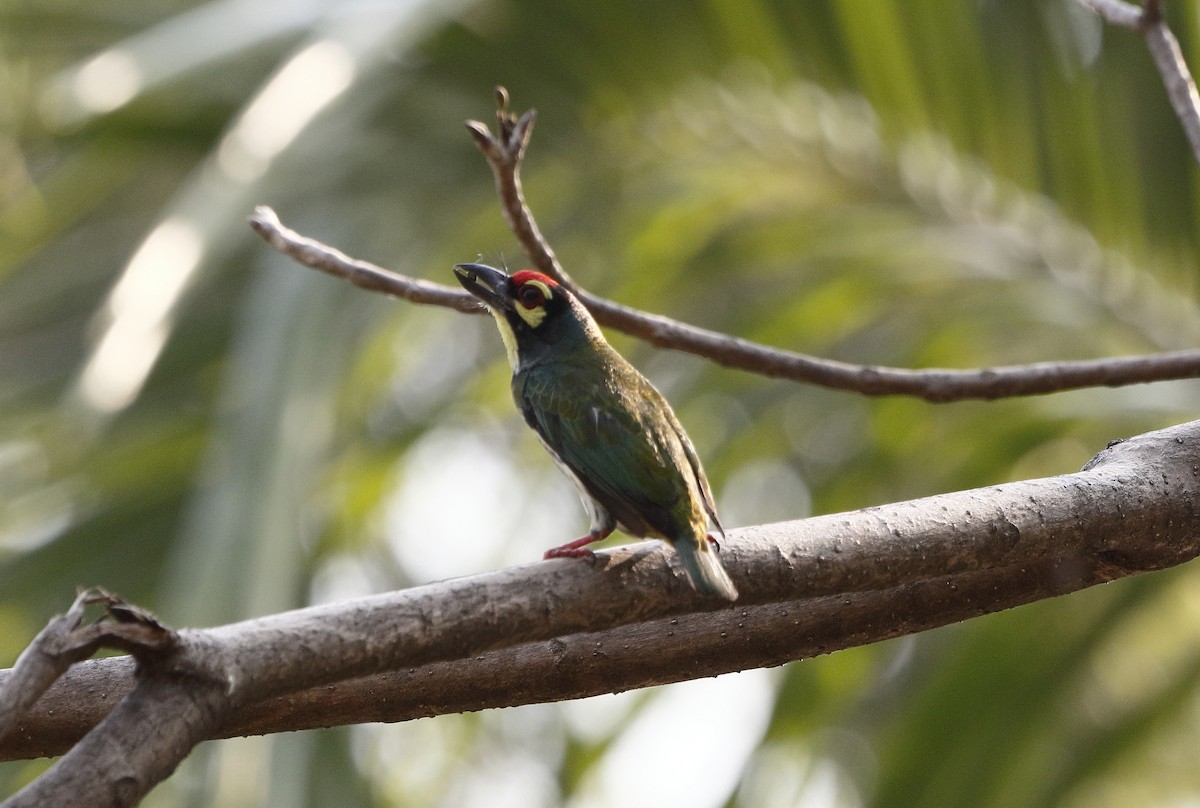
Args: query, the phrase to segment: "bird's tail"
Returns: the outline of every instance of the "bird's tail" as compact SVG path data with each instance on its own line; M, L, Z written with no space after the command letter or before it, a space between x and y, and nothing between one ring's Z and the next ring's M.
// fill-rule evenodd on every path
M729 601L735 601L738 596L737 590L722 565L712 544L707 538L702 536L699 542L689 537L673 543L681 562L692 585L697 591L719 596Z

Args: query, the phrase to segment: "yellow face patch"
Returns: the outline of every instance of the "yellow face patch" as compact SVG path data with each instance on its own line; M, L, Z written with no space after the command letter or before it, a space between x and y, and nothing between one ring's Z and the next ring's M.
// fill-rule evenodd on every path
M531 279L523 282L516 295L517 299L516 312L531 328L536 329L546 317L545 303L553 297L553 293L550 288L545 282L535 279Z

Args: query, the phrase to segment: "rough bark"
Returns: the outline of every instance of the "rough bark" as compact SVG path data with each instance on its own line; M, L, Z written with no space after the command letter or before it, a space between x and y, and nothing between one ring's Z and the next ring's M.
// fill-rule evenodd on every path
M840 514L730 531L722 557L742 596L732 607L692 593L664 546L643 542L600 554L595 565L569 559L538 563L338 604L314 607L211 629L177 631L180 647L168 663L148 666L137 675L124 659L89 662L59 680L0 750L8 758L58 752L94 724L115 700L119 705L98 727L12 805L69 804L63 794L109 795L87 804L131 805L204 738L371 720L398 720L455 711L572 698L781 663L968 618L1136 573L1168 567L1200 555L1196 516L1200 482L1200 421L1114 443L1078 473L947 494ZM148 726L162 734L154 745L144 743ZM104 696L89 706L87 694L99 690ZM59 710L75 704L68 721Z

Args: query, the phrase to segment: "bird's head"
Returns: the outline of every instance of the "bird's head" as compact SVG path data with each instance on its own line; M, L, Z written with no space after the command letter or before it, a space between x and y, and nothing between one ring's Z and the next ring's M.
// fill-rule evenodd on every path
M461 285L485 304L496 320L511 364L515 370L523 363L544 359L574 346L576 338L592 343L603 338L589 313L570 292L548 276L532 270L521 270L510 275L499 269L480 263L456 264L454 271Z

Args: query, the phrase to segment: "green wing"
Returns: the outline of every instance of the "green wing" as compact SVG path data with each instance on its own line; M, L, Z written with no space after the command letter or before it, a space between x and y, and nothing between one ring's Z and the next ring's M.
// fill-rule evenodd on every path
M626 531L642 536L658 536L670 539L693 535L699 505L711 510L710 503L693 502L692 489L702 498L711 499L691 446L663 397L629 365L597 373L591 368L565 367L560 363L552 367L543 365L520 372L513 380L514 399L528 423L560 461L573 472L592 498L606 508ZM633 378L619 371L633 372Z
M671 411L671 420L688 463L689 469L695 480L701 497L704 510L719 534L724 538L725 532L717 514L713 495L697 454L689 438Z

